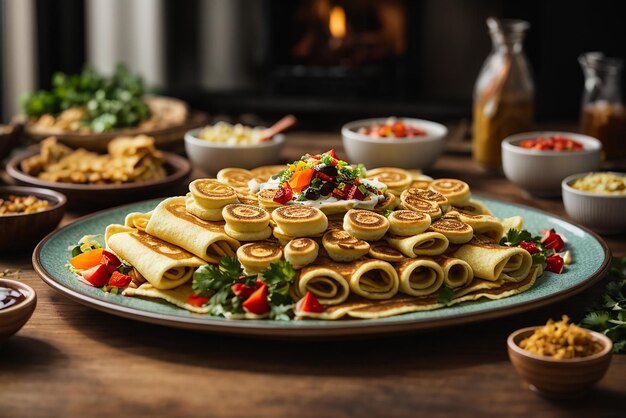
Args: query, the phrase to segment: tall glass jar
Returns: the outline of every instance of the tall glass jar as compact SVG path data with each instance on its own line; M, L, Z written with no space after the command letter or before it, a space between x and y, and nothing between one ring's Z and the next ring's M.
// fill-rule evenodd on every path
M581 115L581 129L583 133L601 140L603 146L602 155L606 166L610 167L624 163L626 159L626 109L622 100L621 82L623 63L622 59L605 57L601 52L591 52L580 55L579 59L585 78L585 87L583 95Z
M473 158L486 169L499 170L501 166L501 141L508 135L531 130L534 116L534 86L527 59L523 49L523 39L530 25L526 21L510 19L499 20L490 16L487 22L493 46L481 69L474 87L473 104Z

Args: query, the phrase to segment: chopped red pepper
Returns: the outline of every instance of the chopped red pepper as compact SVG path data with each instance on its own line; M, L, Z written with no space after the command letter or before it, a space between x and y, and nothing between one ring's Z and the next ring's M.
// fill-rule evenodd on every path
M189 295L186 301L188 304L196 307L200 307L206 304L209 300L209 298L207 297L202 296L195 293L191 293L193 294Z
M101 287L107 284L109 280L109 273L106 265L102 264L98 264L98 265L85 270L81 273L82 277L86 283L90 284L95 287Z
M319 171L316 171L315 173L315 177L319 178L324 181L333 181L334 179L335 178L331 176L326 174Z
M251 296L243 302L243 308L247 311L259 315L261 315L269 311L270 307L268 301L268 291L267 286L264 282L263 285L253 292Z
M519 248L520 247L527 251L531 254L534 254L540 252L539 248L534 242L530 241L524 241L519 244Z
M255 290L256 289L251 286L249 286L242 283L236 283L231 286L231 288L235 295L245 300L246 299L250 297Z
M112 273L118 269L122 264L118 257L114 254L106 250L103 250L101 259L100 264L106 265L109 273Z
M306 295L302 299L296 303L295 310L297 312L319 313L324 311L325 307L321 305L317 299L311 291L307 291Z
M339 159L339 158L334 149L335 148L331 148L327 153L329 155L333 158L337 160Z
M123 274L117 271L113 271L111 276L108 281L108 285L112 287L124 288L128 286L132 280L130 276Z
M291 200L293 196L293 191L289 185L289 183L285 182L281 188L279 188L275 195L273 199L274 202L282 204L285 204Z
M540 241L543 246L549 249L553 249L557 252L563 251L565 244L561 236L553 231L548 230Z
M564 261L562 257L558 254L554 254L546 259L546 270L552 272L559 274L563 271L564 263Z

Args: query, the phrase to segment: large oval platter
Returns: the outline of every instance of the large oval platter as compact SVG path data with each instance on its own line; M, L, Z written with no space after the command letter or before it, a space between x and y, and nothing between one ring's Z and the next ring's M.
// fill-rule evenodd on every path
M567 241L568 248L572 251L574 263L561 275L546 272L530 290L504 299L474 301L432 311L411 313L392 317L366 320L355 319L334 321L308 320L281 321L261 320L232 320L191 313L163 302L110 294L82 283L64 267L69 257L68 247L85 235L103 233L107 225L114 223L123 223L126 213L138 211L145 212L154 208L160 200L146 201L102 211L82 218L52 233L39 244L33 254L33 264L40 277L50 286L73 300L99 310L132 319L163 325L211 332L264 337L295 338L334 338L345 336L385 334L439 328L511 315L550 304L571 296L591 286L603 277L610 265L610 253L606 244L593 232L545 212L527 207L485 198L480 198L499 218L520 215L525 219L525 228L534 233L545 228L555 228Z

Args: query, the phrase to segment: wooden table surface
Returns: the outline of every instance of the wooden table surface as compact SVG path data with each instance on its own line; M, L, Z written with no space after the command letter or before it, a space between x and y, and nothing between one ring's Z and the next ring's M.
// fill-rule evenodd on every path
M626 397L626 355L615 355L604 379L590 393L565 401L545 399L528 390L515 372L507 357L506 338L511 331L524 326L539 324L565 313L580 321L585 306L601 292L603 283L570 298L541 309L496 320L426 332L364 340L296 342L244 338L200 333L152 325L106 314L73 302L45 285L33 271L29 253L21 257L0 255L0 272L19 279L36 289L39 304L31 319L20 332L0 347L0 417L176 417L199 416L232 417L342 417L365 416L397 417L426 415L430 417L449 416L623 416ZM467 181L475 193L532 206L565 217L561 199L532 199L502 177L485 174L464 154L446 154L426 173L436 177L451 176ZM341 151L340 136L293 132L282 155L284 160L297 159L304 152L322 152L333 146ZM621 236L606 237L615 256L626 256L626 240ZM62 224L68 223L80 214L68 213Z

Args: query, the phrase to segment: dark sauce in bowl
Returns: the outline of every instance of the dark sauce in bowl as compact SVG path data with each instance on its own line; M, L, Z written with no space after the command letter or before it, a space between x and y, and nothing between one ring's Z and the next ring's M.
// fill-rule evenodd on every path
M23 293L16 289L2 286L0 286L0 311L9 308L18 304L24 301L26 297Z

